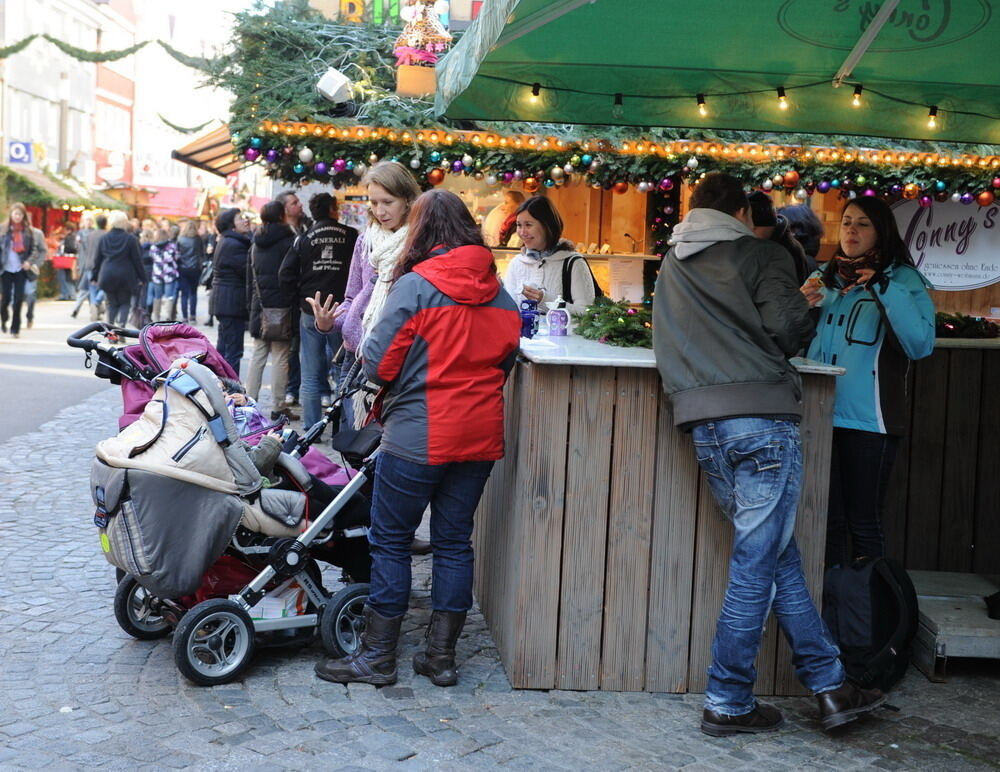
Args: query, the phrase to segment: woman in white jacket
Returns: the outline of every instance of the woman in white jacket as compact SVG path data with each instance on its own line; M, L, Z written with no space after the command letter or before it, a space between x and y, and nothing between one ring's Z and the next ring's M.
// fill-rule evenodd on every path
M549 199L537 195L523 202L517 210L516 221L517 234L523 243L520 253L512 259L504 275L504 288L519 302L524 299L537 300L539 312L547 312L561 296L569 314L581 313L594 302L597 292L596 283L588 263L575 249L571 242L561 239L563 227L562 219Z

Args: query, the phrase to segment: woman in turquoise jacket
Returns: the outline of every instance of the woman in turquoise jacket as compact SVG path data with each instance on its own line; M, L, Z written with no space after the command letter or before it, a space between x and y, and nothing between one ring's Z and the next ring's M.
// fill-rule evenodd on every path
M809 278L802 289L811 305L822 309L815 337L808 351L809 358L846 368L846 374L837 378L826 548L827 568L863 557L882 557L885 551L881 517L885 491L901 435L906 428L905 405L906 376L910 361L931 355L935 340L934 305L927 291L929 284L916 268L899 232L890 207L878 198L860 197L848 203L842 212L839 247L832 260Z

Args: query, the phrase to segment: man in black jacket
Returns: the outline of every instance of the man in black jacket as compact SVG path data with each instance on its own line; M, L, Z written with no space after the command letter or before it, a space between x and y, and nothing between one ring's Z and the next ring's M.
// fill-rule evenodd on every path
M310 198L309 207L315 223L298 238L282 263L279 276L282 285L295 293L299 300L301 313L299 354L301 369L300 401L302 405L304 426L310 426L320 419L322 395L329 392L328 375L332 353L341 347L340 333L336 331L322 333L317 331L311 309L306 300L319 292L322 298L332 295L337 303L343 301L353 251L358 235L357 231L337 221L337 200L328 193L320 193Z
M772 731L784 723L780 711L755 700L755 663L766 617L772 608L792 647L797 676L817 696L824 730L843 724L885 702L880 691L859 689L847 681L837 648L809 596L793 534L802 470L799 424L802 415L800 376L787 359L803 347L813 333L808 304L800 290L791 256L777 244L754 237L748 199L738 179L717 172L706 176L692 194L688 216L675 229L656 283L653 310L653 340L658 368L678 426L691 432L698 462L720 507L735 526L728 587L715 634L701 730L714 736Z

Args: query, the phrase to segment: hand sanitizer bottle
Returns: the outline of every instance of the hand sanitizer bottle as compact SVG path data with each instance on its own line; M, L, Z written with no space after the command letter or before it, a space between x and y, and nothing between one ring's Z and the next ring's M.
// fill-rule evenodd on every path
M569 315L565 308L565 303L561 297L556 298L553 308L547 313L547 318L550 336L566 336L568 333L569 321Z

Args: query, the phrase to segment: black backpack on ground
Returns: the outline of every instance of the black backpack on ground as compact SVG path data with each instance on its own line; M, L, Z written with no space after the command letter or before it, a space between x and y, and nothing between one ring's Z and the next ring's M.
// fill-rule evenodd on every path
M899 563L889 558L863 558L843 567L839 566L827 570L824 580L823 601L823 618L841 650L841 659L850 678L863 688L876 688L887 691L902 679L910 662L912 640L916 636L918 621L918 601L912 581Z
M562 289L561 298L568 304L573 303L571 284L572 265L578 260L583 260L587 266L593 283L595 294L595 299L605 296L603 291L596 280L591 269L583 256L579 254L574 254L569 257L563 262L562 275Z

